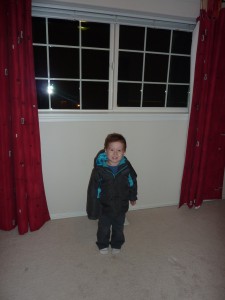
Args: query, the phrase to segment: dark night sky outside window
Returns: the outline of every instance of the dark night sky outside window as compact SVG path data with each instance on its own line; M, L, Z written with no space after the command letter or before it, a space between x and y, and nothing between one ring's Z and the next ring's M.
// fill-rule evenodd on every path
M190 59L189 57L185 57L177 56L172 55L171 59L171 63L169 80L170 82L183 83L188 83L190 79L190 72L189 67L190 63Z
M57 78L74 78L78 79L79 77L79 50L77 49L65 48L54 47L50 47L49 51L50 63L50 77Z
M141 81L142 77L143 56L143 54L142 53L138 53L122 52L122 50L119 54L119 66L118 79L120 80L137 81Z
M109 75L109 53L108 51L96 50L88 50L84 49L83 51L82 49L82 77L85 79L103 79L107 80Z
M109 48L109 25L107 24L98 23L86 22L82 22L82 26L85 28L82 31L82 47L86 47L105 48Z
M123 107L140 107L141 84L133 83L134 84L124 83L119 83L118 86L118 106Z
M178 107L176 106L182 107L186 107L187 103L187 98L189 87L190 86L174 85L170 85L168 90L168 94L167 107Z
M46 19L33 17L33 35L36 81L38 101L39 108L44 109L91 109L108 109L109 77L110 25L101 23L55 19L47 18L48 34L46 37ZM52 89L50 94L48 91L48 85Z
M168 63L168 59L169 59L168 55L148 54L146 54L145 63L145 81L154 82L166 82L167 77Z
M173 53L186 54L190 54L191 48L191 44L192 34L189 32L174 31L173 34L172 48L171 51Z
M169 51L170 40L171 32L170 30L148 28L147 31L146 49L147 51L160 52L168 53Z
M145 33L145 28L141 27L120 25L119 54L118 70L117 103L118 106L133 107L187 107L189 91L190 71L190 54L192 33L173 30L151 28L147 28Z
M35 68L35 73L36 77L47 77L47 56L46 47L45 47L39 46L41 47L34 47L34 57L39 58L34 60Z
M45 44L46 42L46 31L45 18L35 17L32 18L33 32L32 31L33 38L33 42L36 43L41 43Z
M144 48L144 28L142 27L125 26L121 26L120 29L120 40L119 38L120 49L126 49L139 50L143 50Z
M33 17L33 39L35 72L38 102L39 109L76 110L110 110L109 98L112 97L112 107L124 108L179 107L187 107L188 102L190 75L190 56L192 37L192 32L188 31L130 25L111 25L107 23L37 17ZM111 32L115 34L114 38L110 38ZM114 44L117 38L118 48ZM114 86L117 90L110 91ZM117 78L113 75L116 71ZM118 32L114 29L118 26Z
M84 81L82 85L83 105L83 109L106 109L108 108L108 104L105 100L108 96L108 83L100 82L86 82Z
M79 23L78 21L74 21L55 19L49 19L48 25L49 35L49 43L51 44L62 45L79 46Z
M53 109L65 109L65 107L68 109L78 109L80 104L79 95L79 82L63 81L53 81L55 80L51 81L51 84L55 87L54 92L51 98L52 106Z
M158 84L159 85L153 84L146 84L144 85L143 102L143 107L164 107L165 105L165 95L166 85Z
M38 80L36 81L37 97L38 103L38 107L44 109L50 109L49 105L49 101L48 94L46 92L48 88L48 81L46 80Z

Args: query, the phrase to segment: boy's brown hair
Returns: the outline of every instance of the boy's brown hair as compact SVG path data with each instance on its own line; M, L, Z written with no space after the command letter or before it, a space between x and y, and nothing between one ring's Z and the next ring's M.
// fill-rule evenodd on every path
M127 143L126 145L126 140L121 134L115 133L111 133L113 134L110 134L106 137L104 145L104 149L107 149L110 143L114 142L118 142L118 141L122 143L124 146L124 151L126 151Z

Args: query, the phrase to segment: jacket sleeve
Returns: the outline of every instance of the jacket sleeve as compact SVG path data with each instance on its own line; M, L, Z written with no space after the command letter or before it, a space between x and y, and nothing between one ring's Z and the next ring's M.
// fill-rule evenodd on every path
M93 168L91 175L88 186L87 193L87 197L86 210L88 218L92 220L95 220L99 218L100 208L100 203L98 195L100 190L100 181L97 171L94 169Z
M137 175L131 164L129 163L130 172L129 176L130 192L129 190L130 196L130 200L133 201L134 201L138 199L137 196Z

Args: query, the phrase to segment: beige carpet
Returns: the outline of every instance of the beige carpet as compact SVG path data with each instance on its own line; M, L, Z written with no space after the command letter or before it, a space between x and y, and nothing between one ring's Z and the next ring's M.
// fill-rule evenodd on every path
M99 254L95 245L97 222L88 220L87 217L81 217L49 221L38 231L19 236L16 229L9 232L0 231L0 300L97 300L177 300L225 300L225 200L204 203L200 210L188 209L185 205L180 209L174 206L134 211L130 211L127 215L129 225L125 227L126 242L120 254L116 256L108 255L104 256Z

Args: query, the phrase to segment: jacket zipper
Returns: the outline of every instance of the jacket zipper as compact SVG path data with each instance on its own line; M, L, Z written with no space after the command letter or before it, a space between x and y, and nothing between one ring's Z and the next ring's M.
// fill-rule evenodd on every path
M112 170L106 169L106 171L113 175L114 179L115 179L116 176L128 167L129 166L125 166L115 174L112 173L114 172L110 171Z

